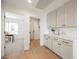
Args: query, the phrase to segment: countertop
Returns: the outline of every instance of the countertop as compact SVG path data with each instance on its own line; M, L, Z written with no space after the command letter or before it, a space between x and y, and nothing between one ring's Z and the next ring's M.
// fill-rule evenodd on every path
M46 36L50 36L51 38L54 37L62 39L64 39L72 41L78 38L75 37L63 35L52 34L54 33L51 34L50 32L49 34L45 34Z

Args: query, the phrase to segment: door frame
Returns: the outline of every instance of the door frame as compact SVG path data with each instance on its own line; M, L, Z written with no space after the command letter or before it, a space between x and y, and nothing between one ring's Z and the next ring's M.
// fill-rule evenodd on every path
M30 40L31 36L30 38L30 22L31 18L34 18L39 20L39 26L40 24L40 18L34 16L30 16L29 19L29 48L30 46L30 42L31 44ZM40 36L41 34L40 27L39 29L39 40L41 40ZM41 47L41 43L40 41L40 45Z

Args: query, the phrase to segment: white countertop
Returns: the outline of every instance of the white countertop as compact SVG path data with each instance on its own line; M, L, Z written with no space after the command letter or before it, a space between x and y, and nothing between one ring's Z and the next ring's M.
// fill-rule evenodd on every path
M48 33L50 34L44 34L51 37L55 37L68 40L74 41L72 40L78 39L76 37L72 37L64 35L62 35L52 34Z
M54 30L56 31L54 32L53 32L49 29L47 33L45 33L45 35L50 36L52 37L50 38L55 37L68 40L72 40L72 41L77 39L77 28L59 28ZM59 34L59 35L58 36L58 34Z

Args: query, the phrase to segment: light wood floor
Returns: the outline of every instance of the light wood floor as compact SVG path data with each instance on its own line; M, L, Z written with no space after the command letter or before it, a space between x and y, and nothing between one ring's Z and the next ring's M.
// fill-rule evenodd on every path
M38 39L34 39L29 42L31 42L30 45L30 49L34 49L35 48L40 47L40 40Z
M14 56L12 56L6 59L61 59L53 53L51 51L44 47L40 47L39 42L39 40L33 40L35 41L31 41L31 48L29 50L25 51L22 53L18 55Z

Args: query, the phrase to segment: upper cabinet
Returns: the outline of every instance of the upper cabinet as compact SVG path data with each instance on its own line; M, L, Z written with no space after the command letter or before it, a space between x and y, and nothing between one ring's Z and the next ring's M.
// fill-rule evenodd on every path
M77 21L76 16L76 8L74 7L76 7L74 2L72 1L73 2L69 2L65 7L65 16L66 22L66 26L76 26L76 19Z
M56 27L56 11L55 11L53 12L52 12L47 15L47 19L48 27L52 26L50 27Z
M65 7L60 7L59 9L58 7L57 14L57 27L60 27L65 26Z
M78 26L76 25L77 23L77 19L76 15L77 13L76 8L77 10L76 6L76 2L73 0L67 3L61 7L60 7L54 11L48 14L47 17L48 26L57 27L62 27L67 26L65 27L74 26Z
M57 27L61 27L66 26L66 27L71 26L76 26L76 9L75 2L71 1L61 7L57 10Z

